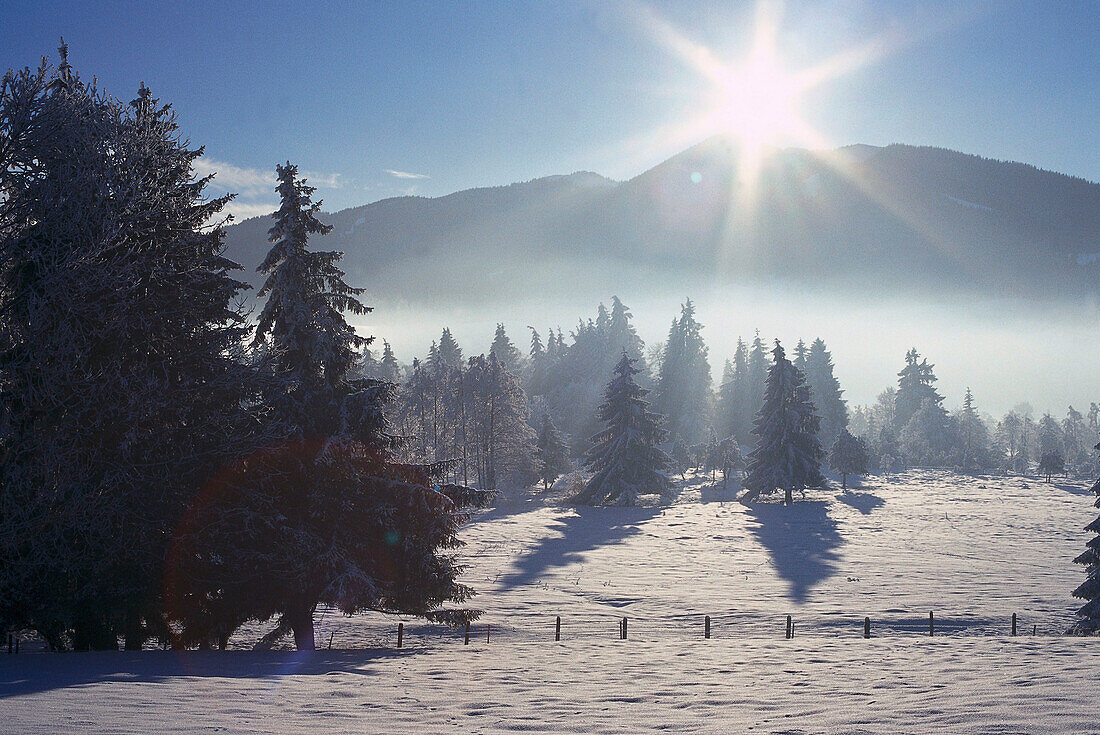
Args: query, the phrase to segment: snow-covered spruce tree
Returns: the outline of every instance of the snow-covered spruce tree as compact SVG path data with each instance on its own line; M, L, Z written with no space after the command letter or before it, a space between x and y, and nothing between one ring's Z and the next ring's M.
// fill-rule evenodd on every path
M1086 571L1086 580L1072 592L1074 596L1087 602L1076 612L1080 620L1070 629L1069 633L1080 635L1093 635L1100 631L1100 516L1085 527L1085 531L1096 534L1086 545L1086 550L1074 559L1074 563L1085 565ZM1091 488L1092 493L1097 496L1094 506L1100 509L1100 479ZM1100 451L1100 443L1094 448Z
M644 398L649 392L637 385L634 377L638 372L634 360L624 351L614 370L615 378L608 384L604 402L598 410L598 417L607 427L592 437L592 445L585 458L585 464L594 474L572 501L582 505L635 505L642 494L658 494L667 497L672 489L667 473L672 461L658 446L665 438L660 416L650 412Z
M542 482L544 490L548 490L551 485L563 474L568 473L572 468L569 456L568 445L561 433L554 424L550 414L548 410L543 414L539 427L536 458L539 478Z
M926 359L922 359L916 349L913 348L906 353L905 359L906 365L898 374L898 386L895 396L895 410L894 415L895 429L900 433L912 418L929 400L937 406L942 404L943 398L936 390L934 386L937 379L933 371L934 366L928 363Z
M342 254L309 250L309 238L329 231L316 217L320 204L293 164L277 166L280 205L268 238L274 244L260 268L268 277L259 295L268 297L259 319L254 342L269 349L273 388L264 395L272 446L242 460L219 479L215 497L190 518L184 542L173 560L177 583L174 587L183 625L202 630L202 612L208 604L244 611L250 619L280 618L279 631L292 630L298 649L314 648L313 613L319 604L333 605L349 615L365 609L456 619L464 613L437 613L439 604L466 599L471 591L454 581L459 569L446 550L458 545L456 534L462 517L454 501L434 489L426 468L395 463L396 438L391 434L383 411L395 396L395 385L352 377L358 348L366 343L345 320L344 313L363 314L370 310L357 299L361 290L347 285L337 264Z
M747 490L742 499L750 501L781 488L784 492L784 503L793 503L793 490L821 486L825 483L819 469L824 455L817 438L820 423L803 376L786 357L780 342L776 340L772 363L767 378L763 405L756 417L753 433L757 438L757 447L751 452L744 484Z
M674 436L681 436L690 446L706 440L712 421L712 402L710 368L707 357L708 349L701 335L702 325L696 320L694 303L689 299L682 305L680 317L673 321L663 353L659 378L654 394L654 409L666 417L668 431Z
M250 398L251 372L231 355L244 335L244 320L233 304L243 285L227 274L237 266L222 257L223 232L215 222L228 197L207 199L192 164L202 153L180 137L173 115L142 86L136 99L125 107L81 81L69 64L64 44L58 69L7 75L0 103L0 272L0 377L5 453L0 482L0 599L10 622L38 630L54 647L115 648L121 635L130 649L167 632L161 613L162 572L168 544L187 507L214 472L248 439L240 404Z
M978 414L971 389L968 387L964 396L963 406L957 417L958 466L965 471L979 471L991 468L996 462L990 443L989 431L985 423Z
M842 429L832 445L829 457L830 469L842 475L842 487L847 490L846 479L849 474L866 474L869 461L869 454L866 444L862 438L855 437L846 429Z
M831 447L836 438L848 425L849 418L846 402L843 398L843 391L834 373L834 367L831 355L822 339L816 338L806 352L804 376L811 391L812 398L821 418L819 441L823 447Z
M490 349L490 353L494 355L506 371L517 377L522 376L526 370L525 359L507 335L503 323L498 323Z

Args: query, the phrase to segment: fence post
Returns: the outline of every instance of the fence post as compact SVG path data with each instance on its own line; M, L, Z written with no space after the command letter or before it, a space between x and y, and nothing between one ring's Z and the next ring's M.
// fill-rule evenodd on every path
M470 624L468 621L465 625L464 645L469 645L469 640Z
M1016 637L1017 633L1017 614L1013 612L1011 622L1011 635Z
M556 619L555 630L555 641L560 641L561 627L561 617L557 615Z
M785 638L790 640L793 636L793 625L792 616L788 614L786 618Z
M704 635L705 639L710 639L711 635L711 620L709 615L705 616L704 623Z
M931 610L929 613L929 637L934 636L934 618L933 613Z
M628 618L624 616L622 623L622 639L625 640L628 638Z
M403 637L403 623L399 622L398 628L397 647L400 648L402 647Z
M864 624L864 638L871 638L871 622L869 617L865 617Z
M1033 625L1033 635L1034 637L1037 633L1037 625Z
M333 641L334 631L330 632L330 639L328 645L328 649L331 650Z
M486 633L486 642L489 643L491 628L491 624L487 624Z

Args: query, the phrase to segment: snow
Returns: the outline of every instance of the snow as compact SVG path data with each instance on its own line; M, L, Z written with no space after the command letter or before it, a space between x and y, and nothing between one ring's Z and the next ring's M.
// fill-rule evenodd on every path
M949 195L945 195L947 199L961 206L968 208L991 212L995 210L990 207L972 202Z
M1089 655L1100 640L1062 637L1079 602L1069 597L1084 571L1071 563L1089 537L1082 529L1095 515L1084 482L1042 482L1032 478L971 477L936 471L913 471L848 490L813 491L790 508L772 504L740 505L695 476L672 505L636 508L561 508L527 500L483 511L465 529L466 580L480 592L471 603L485 611L464 647L461 633L407 619L405 649L395 650L395 618L320 615L317 640L336 649L305 656L291 651L0 655L0 733L162 733L235 732L295 733L324 727L325 732L862 732L1084 732L1094 728L1100 712ZM267 628L253 625L230 642L247 649ZM629 641L617 640L619 618L629 616ZM783 640L786 613L793 615L796 639ZM1021 637L1008 637L1011 613L1018 613ZM927 637L928 611L936 612L937 637ZM703 640L703 615L712 616L712 640ZM873 638L862 639L863 616L872 618ZM556 615L562 616L562 642L552 641Z

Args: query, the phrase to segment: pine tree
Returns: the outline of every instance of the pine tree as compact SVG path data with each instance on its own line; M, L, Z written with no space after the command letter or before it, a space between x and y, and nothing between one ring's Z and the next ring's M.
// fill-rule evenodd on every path
M993 461L993 453L991 449L988 429L976 411L972 391L967 387L964 397L964 403L958 419L959 466L966 471L974 471L988 469Z
M559 476L570 471L571 465L569 459L568 446L560 432L554 424L548 411L543 416L540 425L537 443L537 458L539 479L543 482L544 490L548 490Z
M1086 571L1086 580L1072 592L1074 596L1087 602L1077 611L1078 621L1069 632L1080 635L1091 635L1100 630L1100 516L1085 527L1085 531L1095 534L1094 538L1087 542L1085 551L1074 559L1074 563L1085 565ZM1098 497L1093 506L1100 508L1100 479L1091 488L1092 493ZM1094 448L1100 451L1100 443Z
M654 409L664 415L669 430L673 435L680 436L690 445L704 441L710 428L712 415L710 367L707 358L708 350L701 336L701 326L695 318L695 307L689 298L682 306L680 317L673 322L665 347L658 384L654 394Z
M429 360L429 368L436 371L444 369L461 369L463 365L463 353L457 342L454 338L449 328L443 328L438 346L438 362L433 365L433 361Z
M656 493L666 497L672 489L667 473L672 460L657 446L666 438L658 416L650 412L644 398L649 392L639 386L633 377L638 374L634 359L624 352L614 371L615 377L608 386L597 416L607 427L592 437L592 444L584 463L594 473L585 488L573 498L575 503L587 505L636 505L640 495Z
M846 481L848 474L864 474L868 471L869 454L866 444L862 438L855 437L846 429L842 429L831 447L829 458L830 469L842 475L842 488L847 489Z
M820 423L803 376L786 357L780 343L776 340L771 367L768 374L763 405L757 415L753 432L758 440L756 448L751 452L744 486L748 489L744 500L752 500L781 488L785 494L785 504L793 503L793 490L821 486L825 483L819 469L824 455L817 438Z

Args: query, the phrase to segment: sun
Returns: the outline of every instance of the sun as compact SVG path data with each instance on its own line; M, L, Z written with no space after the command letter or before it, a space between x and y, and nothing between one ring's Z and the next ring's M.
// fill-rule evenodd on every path
M828 140L807 119L804 106L808 93L830 80L860 68L891 52L898 42L889 36L871 38L859 46L848 48L811 66L797 69L787 62L779 36L783 4L768 0L758 0L746 51L739 58L722 58L706 45L694 41L646 6L636 6L636 17L654 41L697 75L695 97L699 101L695 114L659 131L655 138L668 145L680 145L719 135L731 142L735 157L734 165L742 194L749 195L766 161L778 148L793 147L821 151L830 147Z
M730 67L714 81L709 92L712 127L740 143L744 148L756 149L800 142L806 125L802 120L800 106L803 89L799 79L785 68L772 49L758 49L748 58Z

